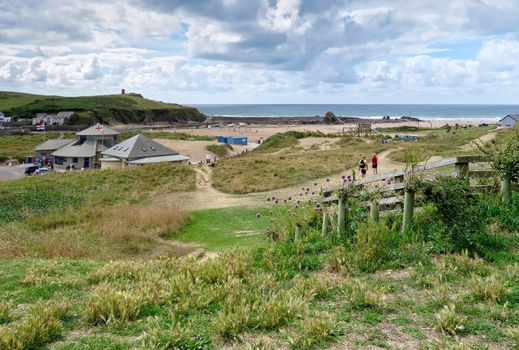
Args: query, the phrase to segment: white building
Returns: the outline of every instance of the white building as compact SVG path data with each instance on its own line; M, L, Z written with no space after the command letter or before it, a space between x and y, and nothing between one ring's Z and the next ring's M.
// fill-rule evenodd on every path
M45 124L48 125L64 125L67 119L68 119L75 113L72 111L61 111L56 114L38 113L37 114L32 120L32 124L35 125Z
M515 114L511 115L508 115L500 120L499 119L498 125L502 126L503 127L513 127L519 120L519 114Z
M4 113L2 112L0 112L0 123L7 123L11 122L12 117L6 117Z

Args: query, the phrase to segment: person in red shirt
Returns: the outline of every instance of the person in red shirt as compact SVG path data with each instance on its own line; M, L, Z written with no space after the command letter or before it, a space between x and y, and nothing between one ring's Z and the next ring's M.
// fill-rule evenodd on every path
M371 158L372 168L373 170L373 174L378 174L378 159L376 154L374 153Z

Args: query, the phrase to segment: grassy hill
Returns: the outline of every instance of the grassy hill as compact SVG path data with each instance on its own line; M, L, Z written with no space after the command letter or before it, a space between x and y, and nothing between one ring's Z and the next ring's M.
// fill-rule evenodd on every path
M100 121L104 123L144 123L161 121L170 122L203 121L205 117L197 109L176 104L160 102L132 95L116 95L67 97L35 95L12 92L0 92L0 110L15 118L30 118L39 112L55 113L62 111L76 111L69 124L90 124L96 121Z

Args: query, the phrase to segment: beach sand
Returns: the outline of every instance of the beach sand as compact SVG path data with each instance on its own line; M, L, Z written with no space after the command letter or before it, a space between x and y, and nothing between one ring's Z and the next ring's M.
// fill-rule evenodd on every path
M245 147L233 145L232 155L240 154L245 150L252 150L258 145L257 142L261 137L265 140L272 135L289 131L298 131L302 132L309 131L327 133L338 133L348 131L356 127L355 123L347 124L320 124L290 125L271 125L267 124L225 127L204 128L182 128L160 129L161 132L167 131L183 133L193 135L215 136L233 136L248 137L249 141L249 145ZM188 141L157 139L157 141L173 149L181 154L189 156L192 163L197 163L206 159L206 156L209 152L204 148L210 144L217 144L216 139L214 142L206 141ZM375 129L385 128L391 128L403 126L411 126L425 128L436 128L446 125L446 120L435 120L433 121L427 121L413 122L407 121L399 123L394 121L389 123L379 122L372 124ZM303 142L302 146L308 148L315 144L324 149L329 146L330 140L319 138L311 138ZM467 125L471 125L476 128L481 120L465 120L449 120L449 124L454 127L457 122L460 126ZM426 131L418 132L406 132L406 134L415 134L426 133ZM392 136L394 133L387 133Z

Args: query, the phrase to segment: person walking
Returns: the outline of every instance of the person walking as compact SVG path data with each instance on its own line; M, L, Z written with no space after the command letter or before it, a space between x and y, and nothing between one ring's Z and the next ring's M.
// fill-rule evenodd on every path
M368 165L366 161L365 157L361 157L363 158L359 161L359 169L361 173L361 177L363 178L367 177L366 176Z
M378 158L376 154L377 153L374 153L371 158L372 167L373 171L373 174L378 174Z

